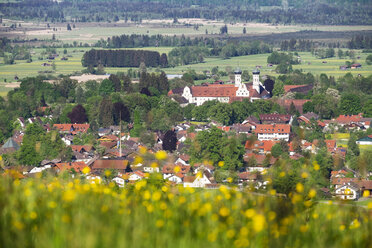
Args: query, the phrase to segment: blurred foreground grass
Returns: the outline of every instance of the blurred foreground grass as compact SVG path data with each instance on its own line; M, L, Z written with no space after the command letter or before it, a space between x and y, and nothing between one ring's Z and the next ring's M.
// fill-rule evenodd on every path
M297 192L291 193L289 197L277 197L273 189L266 195L253 194L249 191L241 191L223 186L216 190L199 190L168 185L159 178L161 174L152 174L148 180L142 180L119 189L114 183L92 183L82 178L73 180L59 177L32 178L19 180L9 176L0 176L0 247L184 247L338 247L371 247L372 233L372 203L364 208L351 205L316 204L316 191L306 189L301 185L297 185Z

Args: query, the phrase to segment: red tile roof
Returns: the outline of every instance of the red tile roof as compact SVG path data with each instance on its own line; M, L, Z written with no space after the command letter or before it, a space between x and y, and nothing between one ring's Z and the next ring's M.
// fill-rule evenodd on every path
M284 85L284 89L285 93L289 92L292 88L293 89L308 86L306 85Z
M339 116L336 120L338 123L347 124L354 122L359 122L361 120L362 116L362 114L358 114L360 115L339 115Z
M295 107L299 113L303 113L303 106L305 103L310 101L311 100L303 99L283 99L285 100L280 100L279 99L278 104L284 107L285 107L288 111L290 107L292 103L293 103Z
M333 151L336 147L336 140L325 140L326 146L328 150L332 150Z
M102 170L109 169L124 170L127 168L129 161L127 160L106 160L102 159L100 160L96 160L92 165L92 170Z
M55 124L52 126L61 132L70 132L73 134L75 134L81 132L86 133L88 130L90 126L89 124Z
M239 178L243 180L257 180L257 173L245 172L243 172L239 174Z
M233 85L207 85L205 86L192 86L191 89L193 97L234 97L238 88Z
M57 163L55 167L61 171L70 170L74 170L79 173L87 166L84 162L72 162L68 163L69 162L65 163Z
M81 153L79 152L82 152L84 150L87 152L91 151L93 148L93 146L89 145L84 146L82 145L72 145L70 146L73 151Z
M260 124L256 126L255 132L258 133L272 134L277 133L290 133L290 125L288 124Z
M223 126L223 127L218 126L217 128L221 130L226 132L230 131L231 127L227 126Z

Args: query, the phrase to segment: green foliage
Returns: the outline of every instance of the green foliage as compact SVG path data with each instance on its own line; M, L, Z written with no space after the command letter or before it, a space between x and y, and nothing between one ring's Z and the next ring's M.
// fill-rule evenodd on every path
M371 54L366 57L366 61L367 65L372 65L372 54Z
M20 163L24 165L39 165L42 160L47 159L52 159L64 157L67 160L72 158L67 156L73 154L68 152L70 151L64 149L65 146L63 142L60 138L58 132L53 131L46 133L40 125L36 124L28 124L23 140L22 146L18 152L18 158Z
M349 93L350 94L346 94L342 95L340 103L340 112L343 114L358 114L361 112L362 108L360 99L358 95L353 94Z
M133 128L130 132L131 136L135 137L139 137L141 132L143 129L140 118L140 112L136 109L134 112L134 119Z
M115 86L113 82L107 79L106 79L102 81L99 87L99 91L100 95L105 96L109 95L115 91Z
M277 80L274 85L273 92L272 90L273 96L277 96L279 97L283 95L284 95L285 91L284 90L284 85L282 81L278 80Z
M204 131L198 133L194 142L192 142L189 152L192 162L212 161L216 166L219 161L224 161L223 169L228 169L232 170L236 169L242 165L243 161L244 148L240 142L235 138L229 138L225 135L224 135L223 131L213 126L211 129Z
M276 144L272 147L271 152L272 156L276 158L280 157L283 152L282 148L280 144Z
M268 56L267 61L269 63L277 65L283 64L290 65L294 64L298 64L298 62L297 60L293 58L293 54L291 53L280 53L276 51L274 51Z

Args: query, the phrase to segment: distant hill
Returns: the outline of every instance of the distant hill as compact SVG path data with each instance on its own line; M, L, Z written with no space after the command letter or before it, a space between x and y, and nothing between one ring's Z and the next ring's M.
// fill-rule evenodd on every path
M372 6L369 0L354 1L338 0L320 0L315 2L308 0L215 0L185 0L181 1L175 0L65 0L28 0L20 1L12 0L8 1L0 1L0 10L4 18L19 19L35 19L45 21L66 21L93 22L116 21L120 20L140 22L144 19L161 19L194 18L202 18L214 20L223 20L229 22L255 22L292 24L297 23L309 24L354 25L372 25Z

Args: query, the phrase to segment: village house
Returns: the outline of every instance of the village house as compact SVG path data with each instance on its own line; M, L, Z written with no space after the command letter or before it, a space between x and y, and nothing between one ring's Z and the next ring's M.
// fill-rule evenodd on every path
M360 145L372 145L372 135L369 135L356 141L357 144Z
M335 190L335 196L341 199L348 200L357 200L359 197L359 189L357 184L352 182L349 182L349 183L342 185Z
M90 126L89 124L54 124L53 127L61 133L71 134L74 135L78 133L86 133L88 130Z
M289 141L290 129L290 125L286 124L259 124L258 126L257 124L255 131L259 141L265 140L281 140Z
M121 173L126 173L129 166L128 167L129 162L128 160L118 159L97 159L99 160L95 160L93 164L91 166L92 172L102 172L106 170L113 170L117 171Z
M55 171L56 169L57 173L60 173L64 171L69 171L77 173L82 173L82 170L87 166L85 162L67 162L63 163L57 163L55 167Z
M292 124L292 121L293 119L291 115L281 114L260 114L261 125L262 124Z
M273 146L280 141L266 140L259 141L261 140L259 140L253 141L247 140L245 144L245 148L247 153L251 153L255 152L260 154L264 154L271 153L272 146Z
M201 188L205 188L206 186L207 185L212 183L213 181L212 179L212 181L207 177L206 173L205 173L201 175L191 176L186 176L184 177L183 186L186 187Z

